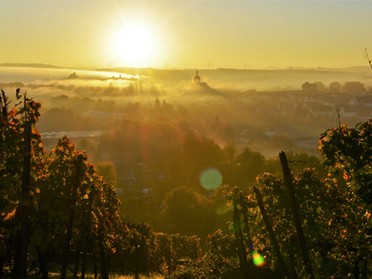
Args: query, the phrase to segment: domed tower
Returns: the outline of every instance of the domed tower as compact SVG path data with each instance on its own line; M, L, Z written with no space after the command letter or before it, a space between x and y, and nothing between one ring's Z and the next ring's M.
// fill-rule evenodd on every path
M197 69L196 74L193 78L193 83L196 84L200 84L201 80L200 76L198 75L198 71Z
M209 87L209 86L207 83L207 82L202 81L201 76L200 78L199 73L197 69L195 75L192 79L188 92L188 94L192 94L194 93L201 94L199 93L206 94L218 94L218 92L214 89Z

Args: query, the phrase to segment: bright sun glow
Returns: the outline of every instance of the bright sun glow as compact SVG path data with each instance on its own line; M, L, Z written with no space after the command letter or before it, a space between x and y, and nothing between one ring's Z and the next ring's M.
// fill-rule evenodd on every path
M154 30L150 29L152 28L142 23L131 22L123 25L118 28L114 34L113 43L114 53L118 63L124 66L136 67L149 66L153 62L155 54L157 50L157 44Z

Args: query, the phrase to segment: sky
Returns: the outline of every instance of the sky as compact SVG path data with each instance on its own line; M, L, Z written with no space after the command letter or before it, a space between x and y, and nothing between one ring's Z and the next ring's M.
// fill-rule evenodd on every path
M338 1L294 0L290 1L234 0L215 1L211 0L149 0L145 1L137 0L42 0L0 0L0 63L43 63L66 67L100 68L115 67L142 67L187 69L204 68L252 68L257 69L299 67L341 67L369 65L364 56L364 48L370 48L372 58L372 1L367 0L361 1L350 0Z

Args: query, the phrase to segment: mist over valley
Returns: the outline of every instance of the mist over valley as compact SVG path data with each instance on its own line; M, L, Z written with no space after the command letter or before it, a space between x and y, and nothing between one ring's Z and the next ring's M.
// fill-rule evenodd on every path
M371 95L372 73L368 67L359 67L344 69L285 69L273 70L227 69L199 70L200 84L192 84L196 70L135 69L131 68L123 69L88 70L41 67L14 67L4 66L0 68L1 78L0 85L6 92L14 92L15 88L20 88L42 104L41 118L38 127L41 133L54 132L64 133L78 131L100 131L100 134L119 128L120 121L129 120L148 121L162 119L175 124L185 122L199 134L213 139L221 145L231 144L240 150L248 147L270 157L275 156L282 149L319 155L317 149L319 135L326 129L337 125L339 113L341 123L351 126L368 119L371 115L372 99ZM52 138L51 134L45 134L47 138ZM162 114L156 106L162 107ZM73 140L78 142L82 139L77 138ZM92 159L96 156L93 151Z

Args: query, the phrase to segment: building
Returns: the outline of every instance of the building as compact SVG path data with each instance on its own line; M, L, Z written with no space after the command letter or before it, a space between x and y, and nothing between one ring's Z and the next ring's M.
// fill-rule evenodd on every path
M190 85L189 91L197 92L204 91L210 91L211 89L207 83L206 82L202 82L201 78L199 75L199 73L197 69L195 75L192 79L192 81Z
M192 82L194 84L200 84L201 83L201 79L198 73L198 69L196 72L196 75L193 77Z

